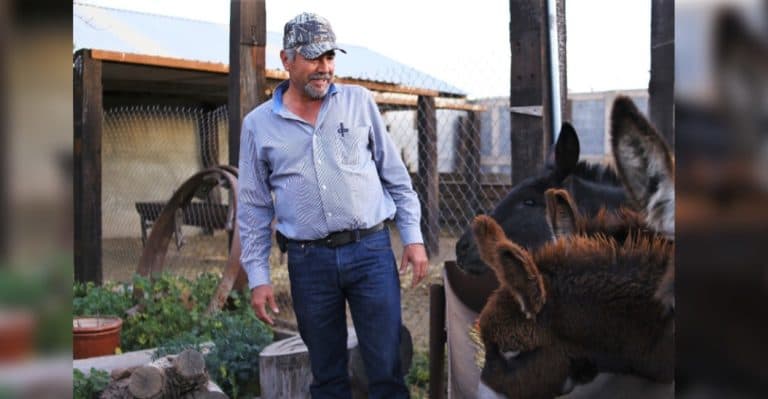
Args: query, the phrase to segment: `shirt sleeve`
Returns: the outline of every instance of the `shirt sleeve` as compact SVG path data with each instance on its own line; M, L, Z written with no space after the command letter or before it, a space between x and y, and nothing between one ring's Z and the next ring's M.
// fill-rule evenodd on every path
M367 89L363 89L367 102L367 110L372 122L373 156L383 186L393 198L396 208L395 222L403 245L418 243L423 243L423 238L420 226L421 212L421 206L417 194L413 189L409 173L402 160L397 149L386 128L378 108L371 94Z
M241 248L241 263L248 276L249 288L271 283L269 267L269 257L271 249L271 233L270 224L274 215L274 206L268 181L269 175L269 164L260 158L254 138L255 130L253 118L244 118L240 141L238 202L237 221L240 232Z

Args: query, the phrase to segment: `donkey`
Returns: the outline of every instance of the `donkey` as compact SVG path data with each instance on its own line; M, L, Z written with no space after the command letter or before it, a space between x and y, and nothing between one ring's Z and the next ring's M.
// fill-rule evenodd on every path
M490 216L502 226L506 236L525 248L534 249L550 240L550 233L546 223L544 211L544 192L550 188L564 188L571 193L581 211L588 215L593 215L604 206L612 210L625 202L625 191L618 176L612 169L601 165L579 161L580 145L575 129L567 121L562 127L555 146L554 163L542 174L526 179L515 185L502 201L496 206ZM481 259L470 227L468 227L458 241L455 249L458 268L475 276L484 273L489 269Z
M549 189L545 194L547 224L553 241L533 254L507 239L501 227L491 217L478 217L473 225L483 259L492 266L501 284L481 313L480 328L486 355L479 392L492 398L502 394L512 397L550 397L566 392L576 384L589 382L600 371L631 373L667 383L673 379L674 332L670 309L674 310L674 196L673 164L670 153L663 141L628 98L621 97L616 100L612 114L612 142L616 164L638 212L622 209L612 212L602 210L593 218L582 217L573 199L566 190Z
M589 236L578 234L564 237L547 244L532 253L506 238L502 229L492 218L482 215L476 218L473 227L483 260L493 269L500 283L480 314L479 327L486 354L479 392L492 391L513 398L544 398L566 393L576 384L589 382L598 372L630 373L661 382L671 382L674 376L674 337L666 319L664 306L653 298L673 253L674 243L649 230L634 230L625 237L624 243L603 235Z

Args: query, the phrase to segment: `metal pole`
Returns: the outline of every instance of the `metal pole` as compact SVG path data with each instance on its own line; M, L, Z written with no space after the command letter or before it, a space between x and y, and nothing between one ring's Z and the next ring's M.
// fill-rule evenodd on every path
M559 52L557 14L557 0L547 0L547 21L549 54L550 54L549 70L551 81L551 93L550 97L551 107L551 128L554 144L557 140L561 124L562 124L561 95L560 97L561 87L559 68L560 63L559 56Z

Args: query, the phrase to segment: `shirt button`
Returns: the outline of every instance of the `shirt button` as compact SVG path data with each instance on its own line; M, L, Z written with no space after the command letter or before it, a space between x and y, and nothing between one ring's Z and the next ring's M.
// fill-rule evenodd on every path
M328 217L331 217L332 215L331 211L330 213L329 211L327 214Z
M317 162L317 164L322 164L322 160L318 159Z
M323 190L326 190L327 189L326 185L323 185L321 186Z

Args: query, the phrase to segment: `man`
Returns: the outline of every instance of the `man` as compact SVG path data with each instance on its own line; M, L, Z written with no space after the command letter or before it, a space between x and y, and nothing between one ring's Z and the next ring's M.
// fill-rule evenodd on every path
M248 114L244 120L241 139L238 221L241 235L243 265L248 275L252 306L260 319L273 323L265 308L267 303L274 314L278 312L270 282L268 260L271 245L270 223L275 216L278 241L287 251L292 298L300 334L308 348L313 376L310 390L313 398L342 398L351 397L347 369L345 301L349 304L369 382L369 397L374 398L409 397L400 371L399 344L401 318L399 276L385 221L394 218L404 247L400 270L403 274L410 263L413 269L413 287L427 274L428 262L420 229L420 205L398 151L389 137L371 93L363 87L333 84L335 51L346 52L336 46L334 34L328 21L314 14L303 13L285 24L281 61L290 78L277 87L272 98Z

